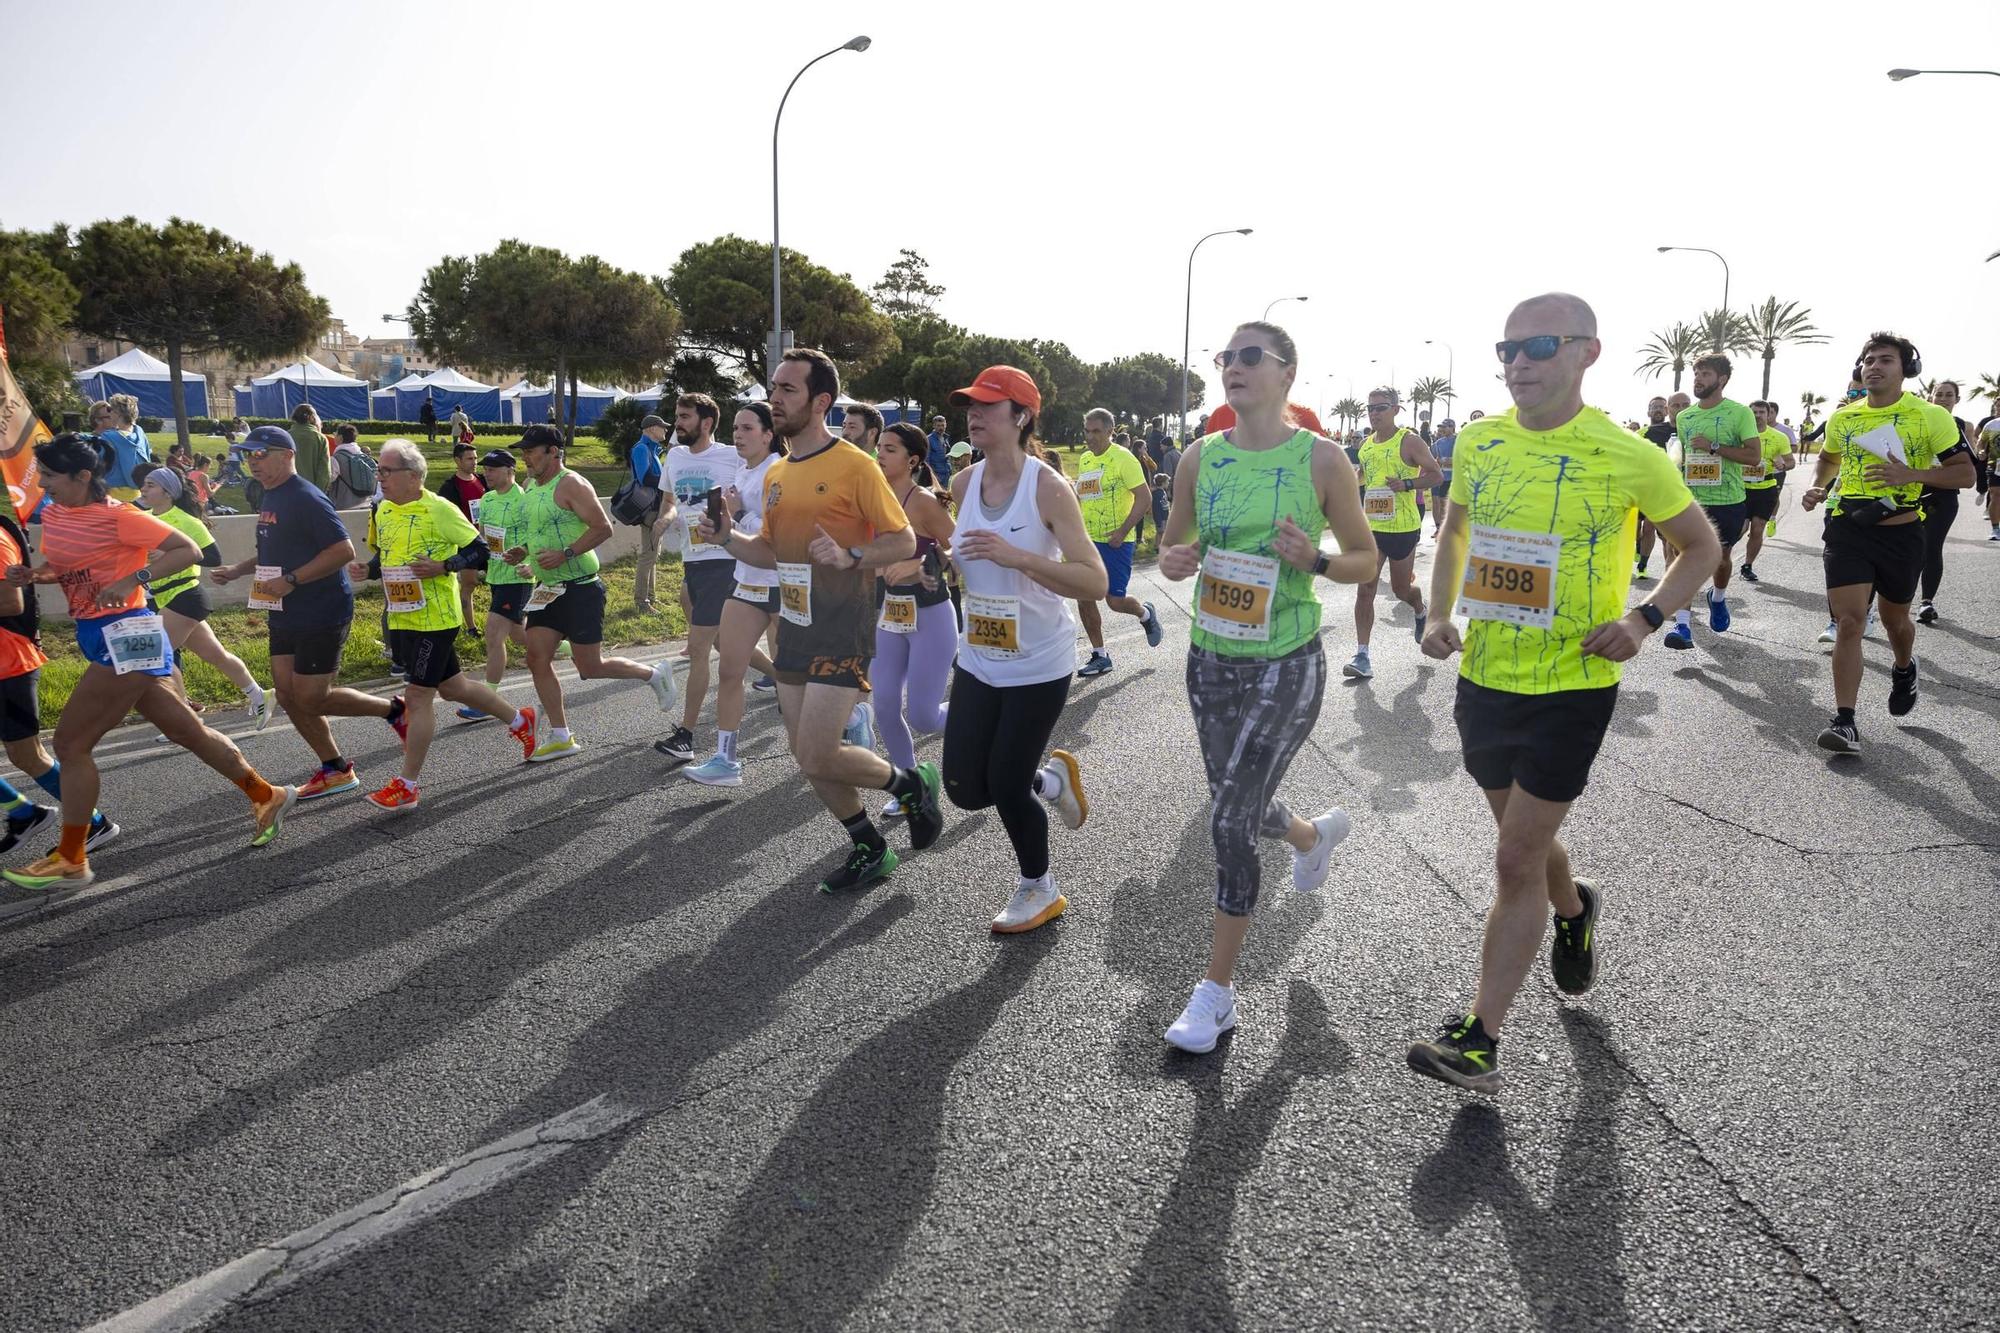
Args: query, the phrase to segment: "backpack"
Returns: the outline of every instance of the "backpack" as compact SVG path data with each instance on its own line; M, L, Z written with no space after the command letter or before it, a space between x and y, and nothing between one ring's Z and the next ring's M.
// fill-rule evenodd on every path
M337 452L334 456L336 466L335 481L353 497L348 505L335 504L337 509L367 501L373 496L377 482L377 465L374 459L361 450Z
M23 589L23 611L16 616L0 617L0 628L15 633L38 645L40 615L37 589L33 584ZM4 530L17 546L23 563L31 563L32 550L27 536L9 505L0 505L0 530Z

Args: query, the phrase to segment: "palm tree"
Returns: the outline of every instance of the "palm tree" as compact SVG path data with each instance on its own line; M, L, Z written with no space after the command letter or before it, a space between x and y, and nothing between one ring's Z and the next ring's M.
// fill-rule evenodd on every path
M1802 345L1829 342L1828 337L1818 331L1810 321L1810 310L1795 302L1781 302L1774 296L1753 307L1743 319L1764 364L1761 398L1769 401L1772 365L1779 345L1785 343Z
M1333 404L1333 412L1342 422L1350 428L1365 414L1365 404L1350 395Z
M1439 401L1451 397L1452 387L1446 378L1433 376L1418 379L1411 389L1412 402L1420 407L1429 406L1434 408Z
M1804 409L1802 431L1809 431L1813 424L1815 410L1827 402L1826 396L1808 390L1801 394L1801 403Z
M1673 378L1673 390L1679 392L1681 385L1681 378L1691 360L1701 354L1707 340L1700 329L1683 322L1677 322L1666 330L1654 332L1650 342L1639 349L1642 360L1635 374L1643 378L1671 371Z
M1702 312L1695 325L1703 345L1715 353L1748 353L1760 350L1748 320L1740 313L1718 309Z
M1987 398L1995 412L2000 412L2000 374L1989 374L1981 375L1979 384L1967 397L1975 399L1981 397Z

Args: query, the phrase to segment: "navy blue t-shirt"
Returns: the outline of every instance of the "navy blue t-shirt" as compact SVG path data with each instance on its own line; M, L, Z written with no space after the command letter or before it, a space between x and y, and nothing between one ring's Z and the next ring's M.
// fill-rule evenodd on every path
M305 480L296 476L281 485L264 491L257 529L257 563L291 574L311 561L327 548L351 538L325 494ZM329 628L351 621L354 601L344 565L333 576L312 581L284 594L282 609L268 614L271 625L290 630Z

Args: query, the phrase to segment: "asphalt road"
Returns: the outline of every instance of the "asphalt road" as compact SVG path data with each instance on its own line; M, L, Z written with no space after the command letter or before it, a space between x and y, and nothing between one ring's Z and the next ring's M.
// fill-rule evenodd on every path
M571 690L582 758L524 769L497 726L444 728L417 813L386 818L353 798L303 810L272 849L249 852L242 799L191 760L130 732L109 743L105 805L126 827L90 893L0 922L0 1323L11 1329L209 1326L228 1329L917 1328L1766 1329L1991 1327L2000 1188L1992 1169L2000 827L1991 793L2000 752L2000 548L1969 518L1950 547L1943 626L1922 632L1923 701L1900 726L1886 716L1887 650L1870 642L1859 761L1828 759L1813 743L1830 707L1815 520L1793 513L1720 639L1699 627L1693 655L1648 648L1627 675L1611 737L1566 832L1577 863L1606 884L1600 985L1580 1003L1533 979L1506 1031L1507 1092L1491 1102L1410 1075L1402 1050L1469 997L1490 873L1490 819L1457 760L1452 669L1420 659L1401 608L1378 629L1372 684L1334 688L1284 791L1301 809L1344 804L1355 824L1321 898L1293 895L1282 848L1266 845L1266 904L1242 964L1242 1029L1211 1058L1179 1057L1159 1040L1204 965L1213 861L1183 683L1187 587L1138 576L1170 627L1159 650L1114 616L1115 673L1076 687L1058 737L1083 759L1094 815L1054 848L1070 914L1030 937L986 933L1014 880L994 817L954 815L941 842L869 893L830 899L812 890L840 840L786 759L774 704L753 695L743 788L717 792L676 779L650 745L665 725L643 686L605 681ZM379 724L338 724L367 778L393 772L394 741ZM244 743L266 772L302 775L308 755L282 724ZM1328 604L1328 656L1352 651L1348 604Z

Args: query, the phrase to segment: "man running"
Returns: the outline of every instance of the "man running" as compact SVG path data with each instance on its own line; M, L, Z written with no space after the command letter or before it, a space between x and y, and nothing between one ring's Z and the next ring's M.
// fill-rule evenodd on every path
M1648 423L1642 432L1645 438L1664 451L1674 438L1674 425L1669 416L1668 400L1662 396L1656 396L1649 400L1647 409ZM1652 524L1642 516L1638 525L1636 580L1650 579L1647 567L1655 546L1656 534Z
M1431 443L1432 454L1440 469L1442 480L1431 489L1430 495L1435 537L1442 529L1452 474L1452 458L1455 450L1457 431L1455 422L1449 416L1440 423L1436 437Z
M483 677L488 687L497 687L504 679L509 642L526 648L525 618L527 601L534 586L533 579L497 556L526 539L526 490L517 483L515 455L504 449L494 448L479 459L484 487L478 528L489 553L485 576L491 598L482 631L486 650ZM458 708L456 715L467 723L487 720L491 714L469 704Z
M1378 557L1375 574L1357 586L1354 612L1357 652L1343 668L1344 678L1367 680L1373 676L1369 645L1376 614L1375 607L1381 564L1388 563L1393 594L1414 611L1414 637L1421 645L1426 629L1426 605L1413 577L1415 551L1421 536L1421 518L1416 507L1416 491L1439 484L1444 476L1428 445L1413 431L1395 425L1401 399L1394 388L1380 388L1368 394L1367 410L1372 430L1356 452L1356 463L1361 479L1364 512L1375 535Z
M678 443L666 453L667 494L662 501L670 517L677 509L683 538L683 581L690 601L688 641L690 666L683 696L682 723L655 748L678 763L693 759L694 727L710 683L710 656L716 648L724 606L735 587L736 562L721 546L703 540L694 519L708 509L711 493L720 507L722 491L733 485L742 458L732 446L715 444L713 437L719 421L719 406L707 394L684 394L677 400L674 422Z
M1951 414L1903 388L1905 379L1921 372L1921 357L1909 339L1878 331L1864 344L1858 365L1865 394L1829 416L1813 485L1800 498L1805 511L1827 503L1823 557L1829 606L1836 625L1832 670L1837 713L1818 738L1818 745L1836 754L1855 755L1862 749L1854 715L1862 676L1862 638L1872 596L1894 655L1888 710L1895 718L1909 714L1917 702L1919 687L1911 604L1918 590L1925 552L1920 499L1924 486L1957 490L1974 484L1977 471Z
M787 455L770 465L761 531L748 536L735 529L726 506L717 527L705 511L698 519L704 540L717 542L740 561L779 573L778 693L792 754L824 806L840 822L852 845L840 868L828 874L818 886L826 894L856 888L889 875L899 861L865 810L856 788L885 790L903 801L913 851L934 844L943 827L938 770L928 762L913 770L895 767L869 749L843 743L843 733L866 685L876 626L875 571L914 556L916 537L880 470L857 446L830 435L824 421L839 393L838 371L830 357L817 349L792 348L772 372L767 399L776 430L787 444Z
M604 658L601 651L606 594L595 550L613 535L610 521L592 485L580 474L565 469L563 434L555 428L540 423L525 429L519 447L533 484L524 500L526 539L511 546L501 557L537 583L527 602L527 662L548 727L546 740L529 751L528 762L545 763L579 753L581 748L568 727L563 692L553 664L561 642L572 645L574 665L581 680L621 678L648 682L662 713L671 713L677 700L671 662L650 666L622 657Z
M1467 1013L1447 1020L1439 1037L1411 1045L1407 1059L1412 1070L1477 1092L1500 1087L1499 1035L1509 1009L1537 955L1551 906L1557 918L1550 968L1561 992L1581 995L1594 981L1602 886L1575 878L1558 829L1581 792L1614 710L1622 666L1664 620L1660 608L1684 603L1708 576L1721 549L1714 531L1666 455L1582 403L1582 376L1602 355L1594 311L1578 297L1552 292L1515 306L1497 349L1515 408L1468 428L1432 570L1433 621L1422 647L1437 660L1463 650L1454 714L1466 769L1481 789L1497 825L1495 896L1485 924L1477 996ZM1628 612L1629 552L1640 512L1679 553L1653 597ZM1461 604L1470 618L1462 640L1451 614Z
M1763 457L1759 423L1747 407L1722 395L1732 373L1729 358L1718 353L1699 358L1693 365L1696 403L1680 411L1675 419L1676 433L1682 445L1682 476L1717 531L1722 555L1714 570L1707 598L1709 628L1716 633L1726 632L1731 622L1725 594L1732 571L1732 551L1744 532L1746 513L1742 473L1745 465L1758 464ZM1683 605L1676 613L1674 628L1664 637L1668 648L1684 650L1693 648L1690 611Z
M1759 427L1760 460L1742 470L1745 493L1745 518L1748 540L1745 560L1740 571L1747 583L1761 582L1753 567L1767 537L1767 525L1775 523L1782 486L1787 472L1795 466L1792 440L1775 424L1779 408L1772 401L1758 401L1750 405Z
M453 445L454 473L440 484L436 492L456 506L468 522L476 527L479 520L480 506L487 487L477 474L478 452L474 444L462 441ZM473 615L473 592L479 581L479 570L467 568L458 573L462 624L471 624Z
M297 733L319 759L317 770L297 788L300 801L360 790L360 778L334 741L327 717L375 717L388 723L401 741L406 731L404 696L385 699L335 684L355 607L347 570L356 555L352 540L327 496L296 472L294 438L283 428L262 425L249 433L242 445L252 475L263 488L256 532L256 555L237 564L214 568L210 578L223 585L246 575L254 576L249 605L266 613L274 692Z
M1138 458L1114 440L1115 416L1101 406L1085 413L1086 452L1079 456L1075 488L1089 535L1099 551L1109 580L1105 602L1111 609L1137 618L1151 648L1160 645L1164 633L1152 606L1128 595L1135 543L1133 533L1151 507L1151 491ZM1105 646L1101 614L1095 600L1078 602L1079 616L1092 649L1077 677L1087 679L1107 674L1114 666Z
M857 404L846 409L841 432L841 439L856 446L873 459L877 454L879 439L885 425L884 417L877 409L865 404Z

